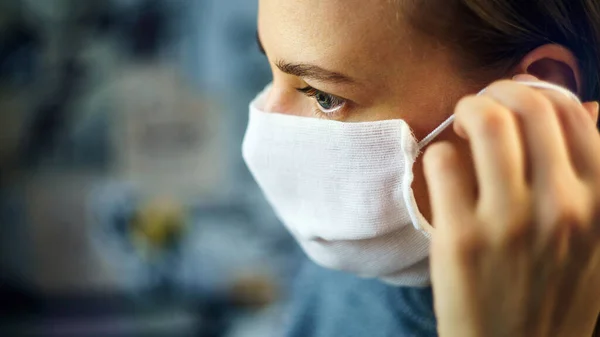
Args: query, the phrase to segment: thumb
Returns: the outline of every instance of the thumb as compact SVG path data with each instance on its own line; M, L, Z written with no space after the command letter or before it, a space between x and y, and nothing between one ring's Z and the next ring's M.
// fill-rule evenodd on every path
M424 171L429 193L433 220L432 222L437 229L450 229L457 223L461 223L467 214L471 214L476 198L474 191L476 182L461 165L457 150L453 145L445 142L438 142L429 146L424 156Z

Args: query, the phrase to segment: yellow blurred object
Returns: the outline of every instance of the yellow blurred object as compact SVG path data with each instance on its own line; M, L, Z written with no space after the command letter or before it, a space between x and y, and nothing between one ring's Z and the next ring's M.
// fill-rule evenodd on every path
M155 252L168 250L178 243L184 234L186 227L186 218L185 211L181 204L171 199L161 199L152 200L141 208L137 213L131 224L131 233L133 237L133 241L138 244L138 248Z
M265 307L274 302L277 298L277 289L275 283L271 279L264 275L244 275L246 276L239 277L235 283L232 290L232 298L235 304L242 307L259 308Z

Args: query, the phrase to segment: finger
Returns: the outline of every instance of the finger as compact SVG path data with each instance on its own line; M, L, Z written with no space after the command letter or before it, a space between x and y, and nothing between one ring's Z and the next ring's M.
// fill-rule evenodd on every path
M487 89L484 95L490 97L514 113L520 123L525 150L529 157L527 163L532 172L533 184L543 184L554 179L559 179L573 173L565 141L560 123L553 104L546 96L534 89L514 81L501 81L493 84Z
M589 102L584 105L568 96L558 91L546 89L538 89L538 92L544 95L552 104L559 121L572 165L578 175L583 178L588 178L596 180L600 172L600 159L598 155L600 152L600 137L597 131L593 116L597 113L597 102Z
M479 191L479 209L483 214L496 218L507 218L505 215L514 210L524 195L526 188L524 158L517 121L511 112L493 100L487 97L469 97L460 101L456 108L456 128L461 128L469 141L474 161Z
M424 156L424 168L429 194L433 217L436 228L447 226L458 221L452 221L455 219L460 219L466 214L471 214L473 210L475 202L476 186L474 179L466 172L470 171L464 168L464 162L460 161L458 153L454 146L445 142L439 142L429 146Z
M543 93L551 101L558 117L569 156L571 164L578 176L587 180L598 180L600 172L600 136L597 131L596 126L585 107L559 93L544 89Z

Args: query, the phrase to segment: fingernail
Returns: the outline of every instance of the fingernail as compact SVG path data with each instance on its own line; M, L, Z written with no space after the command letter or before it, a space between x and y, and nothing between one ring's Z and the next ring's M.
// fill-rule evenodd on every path
M523 82L539 81L540 80L536 77L532 75L528 74L518 74L512 78L514 81Z

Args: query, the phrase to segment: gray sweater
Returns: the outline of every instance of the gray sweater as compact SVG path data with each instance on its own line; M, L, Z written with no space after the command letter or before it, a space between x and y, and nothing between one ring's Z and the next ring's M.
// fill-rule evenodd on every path
M291 309L287 317L287 329L285 337L437 337L435 316L433 309L433 298L431 288L404 288L388 286L376 280L361 279L352 275L322 268L306 259L297 277L292 296Z

